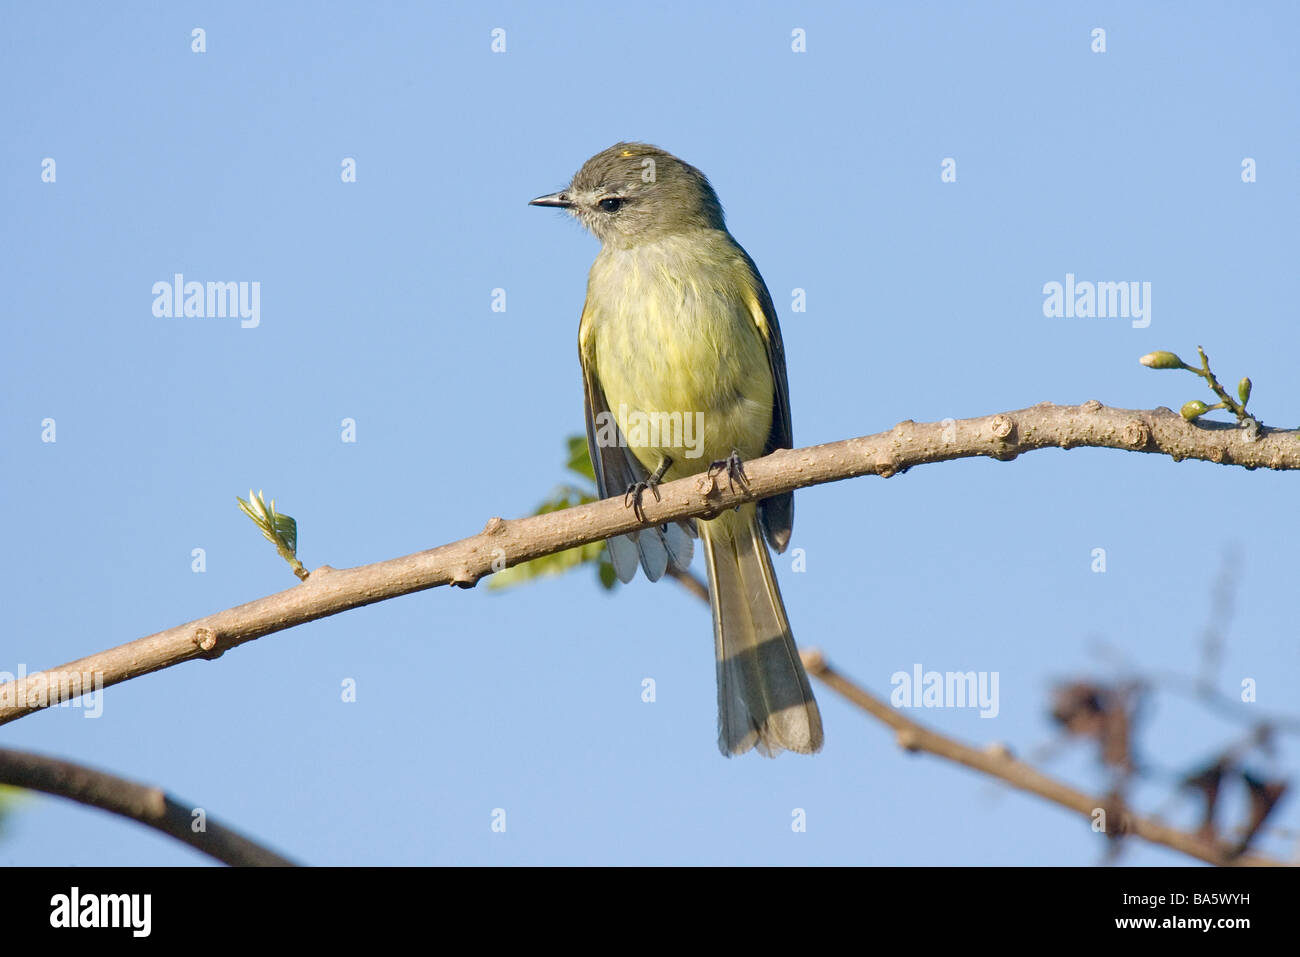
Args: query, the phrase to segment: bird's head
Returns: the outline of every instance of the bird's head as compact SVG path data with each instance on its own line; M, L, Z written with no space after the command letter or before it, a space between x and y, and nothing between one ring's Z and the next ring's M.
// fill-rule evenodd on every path
M621 142L589 158L564 190L531 200L530 205L565 208L605 245L628 247L698 228L725 230L723 212L716 194L702 172L663 150L649 144Z

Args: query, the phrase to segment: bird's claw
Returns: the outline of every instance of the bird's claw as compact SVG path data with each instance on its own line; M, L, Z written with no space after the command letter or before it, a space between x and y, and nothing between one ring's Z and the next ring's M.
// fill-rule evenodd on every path
M625 506L631 506L638 521L644 522L646 518L642 506L642 498L645 492L649 491L653 494L656 501L660 501L660 495L657 488L659 481L652 476L647 481L639 481L629 485L625 493Z
M657 468L645 480L636 482L629 485L625 493L625 506L631 505L638 520L644 522L646 518L641 504L644 493L649 490L654 496L657 503L661 498L657 488L673 461L669 456L663 456Z
M725 471L728 479L729 489L733 491L737 483L747 493L750 489L749 482L744 470L743 460L737 450L733 450L730 456L726 459L713 462L709 467L708 475L711 480Z

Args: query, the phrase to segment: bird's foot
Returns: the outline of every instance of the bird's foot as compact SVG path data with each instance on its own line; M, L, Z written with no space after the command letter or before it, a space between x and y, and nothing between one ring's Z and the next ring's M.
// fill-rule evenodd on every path
M642 507L642 499L645 492L649 491L653 494L656 501L660 500L658 486L667 470L672 464L671 458L665 456L655 471L644 480L629 485L625 493L625 506L631 506L638 520L644 522L646 518Z
M738 451L733 449L731 455L726 459L713 462L709 467L708 475L711 480L725 471L730 489L733 491L738 483L744 492L749 492L749 482L744 470L743 461Z

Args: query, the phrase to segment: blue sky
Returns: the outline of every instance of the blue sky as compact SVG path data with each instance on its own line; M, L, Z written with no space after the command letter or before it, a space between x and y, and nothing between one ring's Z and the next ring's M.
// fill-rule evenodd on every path
M583 429L576 327L595 241L562 216L525 203L564 184L586 157L623 138L654 142L706 171L773 293L784 332L796 445L1051 402L1173 408L1204 393L1192 376L1140 368L1143 352L1205 348L1226 382L1251 375L1257 415L1279 427L1300 419L1294 367L1300 117L1294 4L749 4L664 2L653 7L606 4L9 4L0 38L1 142L0 486L6 513L0 670L42 669L292 586L295 580L233 503L252 486L298 519L303 562L349 566L399 556L476 533L490 515L522 516L564 478L564 438ZM1080 818L935 759L904 755L883 728L819 685L827 742L819 757L720 757L708 609L669 581L601 591L587 570L510 592L436 590L349 612L107 690L100 718L60 708L0 728L0 744L52 753L159 785L291 856L312 864L1092 864L1104 843ZM999 673L999 716L930 709L914 716L961 739L1033 754L1059 737L1046 715L1056 680L1196 670L1213 587L1228 548L1241 564L1218 685L1257 680L1260 711L1294 709L1300 672L1294 629L1295 478L1101 449L937 465L798 492L794 539L807 571L776 561L795 636L880 695L911 667ZM0 862L11 864L183 864L207 861L190 849L98 812L46 798L22 804L0 840ZM1246 730L1174 695L1156 695L1138 732L1143 755L1170 775L1210 758ZM174 277L260 283L260 321L155 317L152 287ZM1151 283L1150 320L1045 318L1043 285L1078 279ZM1043 768L1091 792L1107 780L1086 745L1069 745ZM1179 825L1194 823L1196 807L1153 778L1133 798ZM1184 863L1177 854L1132 844L1128 864ZM1284 737L1266 773L1297 766L1296 742Z

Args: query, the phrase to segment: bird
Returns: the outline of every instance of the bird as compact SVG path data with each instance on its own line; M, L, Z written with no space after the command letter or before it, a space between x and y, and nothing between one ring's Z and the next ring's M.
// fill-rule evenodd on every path
M743 462L793 445L784 348L774 303L754 261L728 232L721 203L704 173L661 148L641 142L619 142L588 159L563 190L532 199L530 205L565 210L602 243L590 270L578 334L588 446L601 498L620 496L641 515L642 496L660 483L704 472L746 485ZM718 688L718 746L723 755L818 752L824 743L821 716L795 644L768 548L784 552L793 528L793 494L787 492L706 518L655 526L607 540L610 559L620 581L631 582L639 565L651 581L690 565L696 535L702 543L709 578Z

